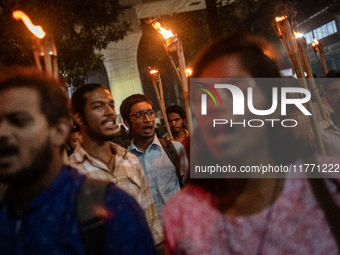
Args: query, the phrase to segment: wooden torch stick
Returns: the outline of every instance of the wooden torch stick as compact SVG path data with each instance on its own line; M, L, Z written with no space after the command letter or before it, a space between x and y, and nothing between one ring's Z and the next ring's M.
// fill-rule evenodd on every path
M59 74L58 71L57 54L57 49L54 42L53 38L51 38L52 48L53 53L52 58L52 62L53 74L54 78L58 79Z
M304 75L304 71L302 65L299 54L298 53L297 46L293 32L292 28L289 21L286 17L282 17L281 21L276 20L276 23L280 30L283 40L285 40L285 45L288 50L288 54L291 60L297 75L299 84L303 88L308 89L307 83ZM323 143L321 137L321 135L316 117L312 104L311 99L306 104L308 111L312 114L310 117L311 126L315 137L319 152L321 154L326 155Z
M173 140L172 132L171 131L167 117L166 112L163 95L163 91L160 75L158 72L159 71L152 70L154 71L150 71L152 81L153 85L157 98L160 108L165 124L167 132L169 136L170 140ZM159 84L159 90L157 87L157 81Z
M306 89L308 89L308 85L307 84L302 66L299 55L298 54L297 47L295 39L292 28L288 19L285 19L285 24L287 31L287 37L291 46L292 53L295 60L297 64L298 71L297 74L300 75L299 79L298 79L300 86ZM310 116L310 120L312 128L317 144L319 151L319 153L324 155L326 154L320 131L316 117L316 115L312 106L312 103L310 99L306 104L307 108L312 115Z
M49 43L47 38L45 38L44 43L45 44L44 47L44 58L45 66L45 70L49 75L53 75L53 70L51 58L49 49L50 47L49 48Z
M161 27L161 24L158 22L153 22L152 25L158 32L162 34L166 42L165 48L175 69L180 81L182 88L183 94L183 98L185 105L187 128L190 132L191 122L190 99L190 94L189 89L188 82L185 71L186 69L185 60L182 43L179 38L172 33L171 30L167 30ZM177 52L178 59L180 72L179 73L172 59L168 53L173 51Z
M307 44L305 38L302 36L296 38L296 40L300 54L303 64L305 70L309 79L311 90L311 91L317 102L323 120L327 120L327 115L323 104L320 95L316 86L315 81L313 75L311 64L307 48Z
M323 47L320 41L319 44L319 52L321 60L322 67L324 75L325 78L328 72L326 63L324 54Z
M321 42L317 41L319 40L314 39L313 43L311 44L312 46L317 59L318 59L320 65L324 75L325 78L328 72L326 62L325 60L323 48ZM318 56L317 52L319 52L320 56L320 59Z
M178 37L177 46L177 52L179 63L180 72L182 89L183 91L183 97L185 105L185 109L187 120L186 118L187 125L187 129L190 133L191 123L191 119L190 100L190 93L188 84L188 80L186 76L186 68L184 55L182 43L180 39Z
M41 48L41 40L38 38L34 36L32 36L31 39L32 43L32 47L34 59L36 68L40 71L42 71L41 60L40 62L40 57L43 52Z

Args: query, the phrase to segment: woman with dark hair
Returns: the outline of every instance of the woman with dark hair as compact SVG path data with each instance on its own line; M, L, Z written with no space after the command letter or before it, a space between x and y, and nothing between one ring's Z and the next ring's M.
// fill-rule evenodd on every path
M208 78L215 78L214 84L233 84L235 92L224 89L215 89L221 97L221 107L217 107L212 101L207 100L205 109L208 113L203 114L202 105L202 89L190 88L198 92L192 97L197 126L192 138L191 178L190 184L166 203L163 211L166 245L170 254L324 254L338 254L338 248L323 212L314 196L309 181L305 178L288 178L284 171L275 172L271 175L255 175L258 173L239 173L243 166L260 170L264 166L280 167L291 166L299 167L307 162L324 162L325 159L316 158L305 143L296 139L288 125L282 125L282 120L288 116L281 116L280 101L282 82L272 46L261 38L245 34L235 34L219 40L208 46L198 57L193 68L193 77L199 78L197 84L204 85ZM197 166L205 165L217 166L230 166L237 173L222 173L218 179L211 179L212 173L196 174ZM263 112L270 108L265 115L256 115L248 109L250 100L245 100L243 114L235 114L235 94L240 92L252 99L253 108ZM327 187L337 203L340 203L340 195L335 183L327 181ZM273 108L275 95L275 88L277 88L277 109ZM215 118L227 125L213 125Z

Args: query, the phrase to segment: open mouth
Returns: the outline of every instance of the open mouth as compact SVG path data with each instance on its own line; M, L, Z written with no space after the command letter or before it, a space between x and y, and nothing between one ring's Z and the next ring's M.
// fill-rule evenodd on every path
M117 123L113 120L105 120L107 121L103 121L102 124L104 127L110 128L114 128L116 124Z
M4 148L1 148L0 151L0 165L6 164L13 160L16 155L17 157L18 153L18 152L17 148L13 147L8 147Z
M153 128L152 130L152 126L144 126L143 129L144 132L148 133L152 132Z

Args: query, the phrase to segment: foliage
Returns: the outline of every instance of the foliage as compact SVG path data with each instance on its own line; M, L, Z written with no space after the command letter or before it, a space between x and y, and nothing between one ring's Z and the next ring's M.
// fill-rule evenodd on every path
M83 83L89 71L97 70L102 64L103 56L99 53L95 53L95 50L105 49L110 42L114 42L122 39L130 29L130 24L125 22L119 21L119 15L124 11L119 5L118 0L51 0L47 1L43 0L1 0L0 5L3 9L0 13L0 46L0 61L3 65L16 64L34 65L31 39L32 35L21 21L17 21L12 18L12 12L19 9L25 12L31 19L33 24L42 26L46 34L53 37L58 53L58 62L59 70L70 85L71 83L76 87Z

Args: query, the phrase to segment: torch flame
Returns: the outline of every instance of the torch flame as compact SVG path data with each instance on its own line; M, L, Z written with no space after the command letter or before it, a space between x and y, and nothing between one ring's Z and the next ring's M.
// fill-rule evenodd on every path
M153 23L152 25L157 31L163 35L164 39L166 39L170 37L174 37L173 32L172 34L171 30L167 30L161 27L161 24L158 22Z
M185 72L187 77L190 77L192 74L192 70L190 69L186 69L186 71Z
M150 74L158 73L158 71L156 70L152 70L151 69Z
M319 44L319 42L314 38L312 45L313 47Z
M296 32L294 31L295 38L299 38L303 37L303 34L302 34L298 32Z
M287 17L288 16L282 16L280 17L276 17L275 21L276 19L276 23L277 22L285 20Z
M45 32L42 30L41 26L34 26L31 21L29 17L23 12L18 10L19 11L14 11L13 14L14 19L18 20L21 19L31 32L36 36L41 39L42 38L45 36Z

